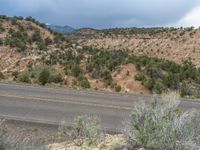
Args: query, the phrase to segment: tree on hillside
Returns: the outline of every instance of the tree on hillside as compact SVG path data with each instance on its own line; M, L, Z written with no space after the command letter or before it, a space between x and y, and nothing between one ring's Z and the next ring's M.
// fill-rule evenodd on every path
M0 38L0 45L3 45L3 39Z
M44 84L48 83L50 75L50 71L46 68L45 68L40 72L39 77L38 79L41 85L46 85Z
M82 72L82 71L79 65L73 65L71 69L71 72L73 76L78 77Z
M35 31L32 36L32 41L37 42L41 42L43 39L42 38L39 30L35 30Z

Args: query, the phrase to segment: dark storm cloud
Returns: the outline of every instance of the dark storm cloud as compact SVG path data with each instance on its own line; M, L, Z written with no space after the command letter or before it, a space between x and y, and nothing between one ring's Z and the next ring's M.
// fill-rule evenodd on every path
M11 16L15 15L28 16L32 16L40 20L40 21L63 25L67 24L76 27L93 27L100 28L113 27L140 26L159 26L164 25L171 24L179 20L187 13L196 6L200 4L200 0L0 0L0 14L6 14Z

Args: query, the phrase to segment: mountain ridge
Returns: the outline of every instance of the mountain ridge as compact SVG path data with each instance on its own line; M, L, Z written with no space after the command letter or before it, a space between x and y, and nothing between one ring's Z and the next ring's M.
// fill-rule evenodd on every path
M76 29L70 26L66 25L63 26L59 25L49 24L47 24L45 25L51 29L56 32L65 34L66 33L70 33L76 30Z

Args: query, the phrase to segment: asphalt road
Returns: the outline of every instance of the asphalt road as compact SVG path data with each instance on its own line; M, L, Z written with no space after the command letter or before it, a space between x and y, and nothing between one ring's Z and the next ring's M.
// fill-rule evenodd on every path
M54 88L50 88L35 86L30 86L11 84L0 83L0 117L3 117L9 120L16 120L36 123L51 124L58 124L64 120L70 125L73 121L74 117L85 114L88 115L96 115L101 119L103 127L107 129L115 131L120 130L123 126L123 122L128 119L128 117L135 103L142 100L149 101L151 100L151 97L140 96L136 95L128 94L118 94L103 92L90 91L67 89ZM184 110L191 109L200 109L200 102L192 101L182 101L180 105Z

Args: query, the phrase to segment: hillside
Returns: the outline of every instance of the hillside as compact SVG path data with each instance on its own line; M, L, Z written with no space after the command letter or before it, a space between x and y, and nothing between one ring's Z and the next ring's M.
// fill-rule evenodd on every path
M167 29L163 28L141 29L121 29L97 30L89 28L80 29L73 33L66 36L53 31L43 24L40 23L31 17L26 18L18 17L12 17L0 16L0 79L5 80L35 84L67 87L76 88L89 88L97 90L103 90L117 92L125 92L139 94L149 95L154 93L158 94L172 92L180 92L182 96L200 97L200 69L198 69L199 62L197 58L199 57L199 50L200 41L198 40L200 35L199 30L190 28L184 29ZM173 39L174 38L179 34L179 38Z
M18 82L25 82L37 84L40 83L38 77L41 71L46 69L51 74L48 80L41 84L58 84L64 86L78 88L89 88L105 90L111 91L114 90L115 92L115 87L120 79L120 75L114 77L115 85L113 82L113 87L111 88L110 84L106 83L104 79L101 78L104 76L98 78L92 77L86 68L86 63L90 55L88 51L83 51L83 47L69 41L62 35L52 31L52 30L47 28L45 25L38 22L30 17L25 19L18 17L11 18L5 16L1 16L1 21L0 28L1 26L0 39L1 43L0 48L0 66L1 78L8 80L14 80ZM134 78L131 78L131 83L137 82L136 86L137 90L133 93L143 93L141 92L149 93L139 82L134 80ZM127 81L123 79L120 86L120 91L127 91L134 92L131 88L136 89L134 83L129 90L126 85L122 85ZM137 73L133 65L131 68L127 65L127 69L133 69L129 72L133 75ZM110 76L118 75L113 71Z
M77 37L79 44L87 46L91 46L102 49L108 49L112 50L113 49L117 50L120 49L124 49L128 50L130 54L133 54L139 56L143 55L147 55L151 57L155 57L169 60L180 64L185 60L191 59L192 62L198 67L200 67L200 60L199 62L200 54L200 29L195 29L191 28L134 28L116 29L98 30L92 34L88 35L82 32L81 36Z
M21 72L26 70L28 65L37 65L37 63L41 63L42 57L48 56L51 52L60 51L60 47L70 47L70 43L65 40L63 36L52 31L46 28L44 24L41 24L33 19L34 18L29 17L25 19L18 17L11 18L4 16L0 16L0 44L1 42L0 49L0 62L1 60L0 66L1 72L7 76L16 71Z

